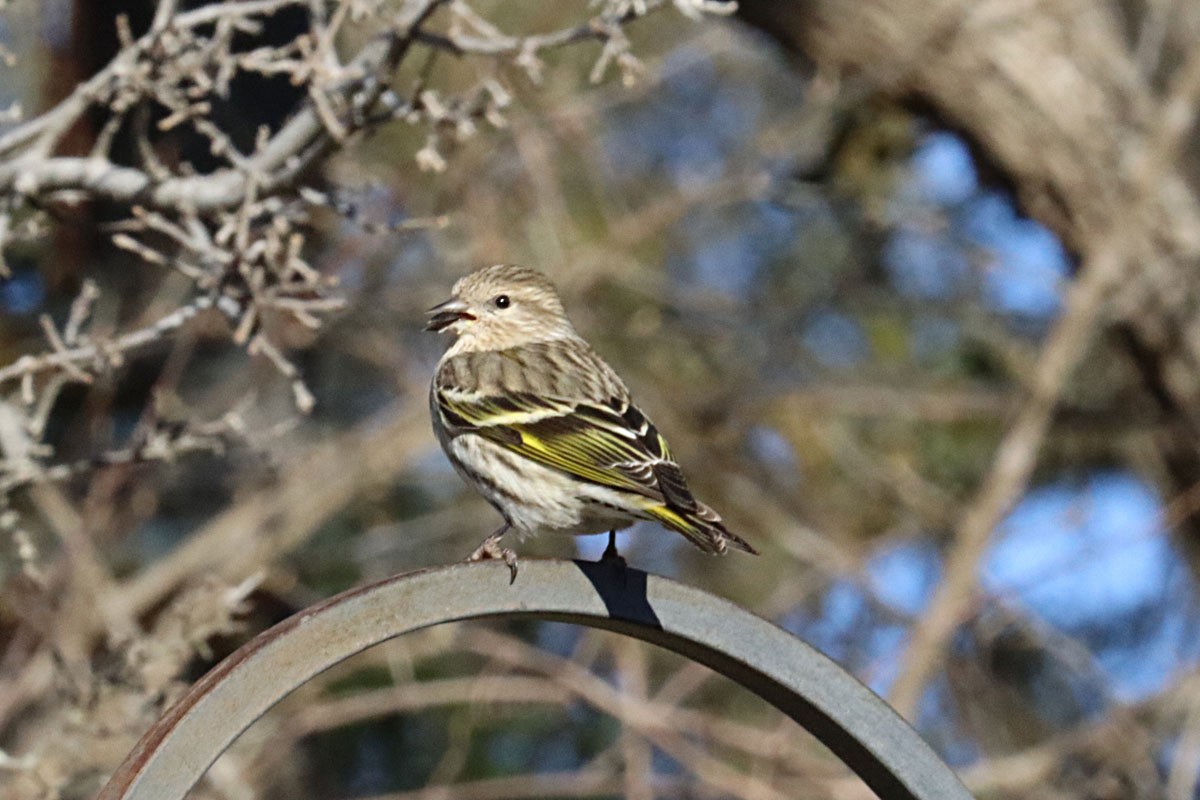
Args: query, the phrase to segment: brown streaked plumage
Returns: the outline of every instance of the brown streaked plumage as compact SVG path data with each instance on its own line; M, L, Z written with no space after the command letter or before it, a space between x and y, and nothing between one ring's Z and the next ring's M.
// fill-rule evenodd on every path
M452 298L432 309L428 330L455 332L457 340L440 360L431 388L430 401L435 432L456 470L502 514L506 524L486 539L470 558L503 558L517 575L515 553L498 542L511 529L520 537L544 531L578 534L610 532L609 556L617 558L613 533L639 519L654 520L679 533L706 552L723 553L729 546L753 553L755 549L728 530L717 513L694 498L662 435L633 403L625 384L574 330L550 281L536 270L512 265L496 265L466 276L455 284Z

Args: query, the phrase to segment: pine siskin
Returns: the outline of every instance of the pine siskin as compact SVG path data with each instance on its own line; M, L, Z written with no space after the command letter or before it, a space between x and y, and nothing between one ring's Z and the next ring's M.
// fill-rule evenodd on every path
M516 553L500 546L500 538L511 529L520 538L542 531L576 534L611 533L605 557L617 558L614 533L638 520L652 520L680 533L700 549L716 555L731 547L756 554L749 544L729 531L714 511L694 498L666 443L649 419L632 403L628 389L608 364L576 333L551 282L538 271L513 265L492 265L457 281L451 299L431 309L426 331L450 331L459 337L439 361L429 399L435 433L459 474L500 512L506 523L482 542L469 559L502 558L516 575Z

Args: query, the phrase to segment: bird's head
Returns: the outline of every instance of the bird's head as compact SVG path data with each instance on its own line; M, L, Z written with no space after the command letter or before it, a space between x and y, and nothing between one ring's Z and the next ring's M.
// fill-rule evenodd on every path
M502 264L482 269L457 281L453 288L451 298L429 310L430 317L425 329L434 332L450 331L459 337L457 351L501 350L534 342L551 340L575 335L554 286L542 273L532 269L514 265Z

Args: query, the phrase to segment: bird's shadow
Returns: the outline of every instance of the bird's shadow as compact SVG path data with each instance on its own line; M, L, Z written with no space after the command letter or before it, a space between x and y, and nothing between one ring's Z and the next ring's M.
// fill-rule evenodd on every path
M597 562L574 560L576 566L591 583L604 604L611 618L633 622L662 630L662 625L647 596L647 573L627 566L620 560L602 560Z

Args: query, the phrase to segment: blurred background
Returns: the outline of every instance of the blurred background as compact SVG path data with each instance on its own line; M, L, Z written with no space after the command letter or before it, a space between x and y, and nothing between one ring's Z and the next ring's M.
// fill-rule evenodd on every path
M776 622L828 654L900 709L978 797L1104 798L1200 797L1200 615L1196 585L1196 406L1171 388L1195 377L1196 317L1191 298L1195 261L1186 249L1158 251L1159 292L1137 290L1143 244L1163 240L1136 227L1156 206L1135 193L1194 180L1193 91L1195 8L1150 1L1091 4L1071 37L1049 45L1065 62L1038 80L1070 84L1105 40L1133 66L1110 80L1135 96L1114 161L1053 162L1059 143L1021 150L1025 163L987 139L1047 136L1044 122L985 120L947 102L955 54L1007 64L1001 46L1038 48L1016 30L952 46L944 64L925 64L927 43L859 65L821 48L852 34L886 48L854 14L902 17L903 3L756 4L698 20L669 6L620 24L630 49L600 71L601 44L585 39L541 53L540 83L520 58L414 50L392 81L452 97L483 79L506 101L469 130L399 117L370 127L318 159L303 183L327 199L304 207L302 257L341 305L311 327L281 312L258 323L296 375L237 339L236 324L209 310L109 363L53 387L20 460L5 438L0 531L0 796L89 797L172 696L255 633L313 602L372 579L464 558L500 520L454 473L429 430L426 387L447 339L421 333L424 309L445 298L456 278L488 263L515 262L543 269L560 287L575 326L620 373L671 443L695 490L764 555L710 558L657 526L640 523L619 537L630 564L706 588ZM611 634L529 622L445 626L374 648L307 684L244 734L193 795L206 798L869 797L871 793L777 710L698 665ZM41 226L5 247L9 276L0 281L0 368L54 348L39 317L65 327L86 284L97 293L86 326L95 338L147 327L196 294L197 282L114 241L131 204L59 197L12 210L12 228ZM37 116L106 64L122 46L111 8L49 0L7 4L0 35L11 62L0 74L0 101ZM449 36L475 16L516 37L570 29L601 13L639 14L638 4L479 2L438 11L428 26ZM249 150L259 123L276 129L306 94L291 81L258 76L235 84L208 117ZM1113 178L1115 221L1046 199L1059 182L1094 172ZM309 28L308 3L278 3L281 12L235 47L280 46ZM522 557L599 557L604 536L528 540ZM36 407L53 375L22 380L16 369L0 385L0 413ZM224 162L188 132L154 144L203 174ZM104 135L106 117L94 109L56 143L56 153L87 154ZM1142 155L1133 130L1164 153L1139 182L1120 171ZM1172 144L1154 137L1161 104L1184 114ZM153 4L127 4L134 37L151 25ZM1054 26L1075 13L1048 2L1027 14ZM368 34L345 28L337 45L352 53ZM956 19L960 39L978 18Z

